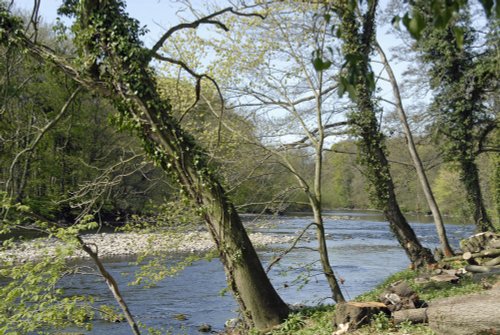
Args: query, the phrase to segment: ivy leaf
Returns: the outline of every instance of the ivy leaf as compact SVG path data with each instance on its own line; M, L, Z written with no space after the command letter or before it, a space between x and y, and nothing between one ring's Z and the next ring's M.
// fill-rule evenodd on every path
M453 30L455 36L456 44L458 49L462 49L463 48L464 38L464 29L460 27L454 27Z
M346 88L348 92L349 98L353 101L355 101L357 97L357 93L354 85L350 84L349 84Z
M391 21L392 26L396 29L399 30L400 28L401 17L398 15L397 15L393 17Z
M425 21L423 17L419 12L415 12L413 18L410 19L403 22L409 31L412 36L416 39L420 39L422 30L425 28Z
M320 72L328 69L331 67L332 63L331 61L327 60L326 61L319 57L316 57L313 61L313 65L316 71L320 71Z
M340 80L338 86L337 93L338 91L338 96L341 98L344 94L346 90L345 82L345 78L341 77L340 76Z

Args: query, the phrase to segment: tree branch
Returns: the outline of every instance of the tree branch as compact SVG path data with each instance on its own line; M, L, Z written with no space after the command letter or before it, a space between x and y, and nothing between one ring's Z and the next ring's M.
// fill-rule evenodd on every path
M156 54L158 51L168 39L171 36L176 32L183 29L194 29L198 28L201 24L208 24L217 26L225 31L229 31L229 29L226 25L219 21L213 20L216 17L221 15L225 13L231 13L240 16L250 17L254 16L259 17L263 19L266 18L262 15L257 13L244 13L236 11L231 7L226 8L218 11L194 21L189 23L182 23L171 28L164 34L150 50L152 55Z
M270 262L266 268L266 273L269 273L273 266L278 263L281 259L295 248L297 244L305 233L309 228L315 225L318 225L314 222L312 222L307 225L295 239L289 248L280 253L278 256L274 257L272 261Z
M201 80L204 78L208 79L215 87L219 97L221 104L220 115L218 115L219 122L218 127L218 139L217 143L220 144L221 137L222 119L224 112L225 101L220 88L218 84L215 79L210 76L206 74L198 74L193 70L185 63L183 61L168 57L155 53L154 58L174 64L178 65L196 79L195 93L196 95L195 100L191 106L184 111L179 119L179 122L182 122L183 118L197 105L200 99L201 95Z
M138 326L133 317L124 299L119 290L118 284L110 273L106 269L101 261L98 256L97 249L96 245L96 251L94 251L84 242L80 236L76 236L77 240L82 248L92 259L98 268L100 273L105 280L108 287L112 293L116 302L117 302L120 307L125 315L125 317L134 335L140 335L140 331Z
M309 136L304 136L303 138L299 140L292 143L282 145L279 150L288 150L286 149L301 147L301 145L306 143L309 138ZM340 121L342 122L331 123L333 124L328 124L322 127L323 130L349 125L351 123L348 121ZM320 131L319 128L313 129L315 130L310 131L311 135L315 135Z

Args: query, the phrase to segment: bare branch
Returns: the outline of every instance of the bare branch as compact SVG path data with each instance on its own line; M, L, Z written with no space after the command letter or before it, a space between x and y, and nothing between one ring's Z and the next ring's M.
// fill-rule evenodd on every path
M315 222L312 222L307 225L295 239L292 243L290 247L282 252L271 261L266 268L266 273L269 273L273 266L279 262L282 258L294 249L302 237L310 227L317 225Z
M292 143L282 145L278 150L286 150L292 148L299 148L306 143L309 138L309 136L304 136L303 138L299 140ZM328 124L322 127L323 131L324 130L343 126L351 124L347 121L340 121L342 122L331 123L333 124ZM310 130L311 135L315 136L320 130L318 128L311 131Z
M34 0L33 8L31 17L30 19L30 24L29 24L28 25L26 29L28 29L30 25L31 24L33 27L34 32L33 37L33 38L36 43L38 35L38 29L39 15L40 1L42 0Z
M191 106L183 112L178 122L182 122L183 118L197 105L200 99L201 95L201 80L204 78L208 79L215 87L220 99L221 103L220 115L218 117L219 121L218 130L218 144L220 144L221 137L222 119L224 112L225 101L224 100L221 89L215 79L210 76L206 74L198 74L193 70L185 63L183 61L168 57L155 53L154 56L156 59L168 62L172 64L178 65L192 76L196 78L196 82L195 91L196 96L195 100Z
M238 16L253 17L259 17L263 19L266 18L262 15L257 13L244 13L236 11L231 7L229 7L216 12L189 23L182 23L171 28L165 33L151 49L151 54L154 55L163 45L168 39L171 36L176 32L183 29L197 29L200 25L205 24L213 25L217 26L225 31L229 31L229 28L220 21L212 20L216 17L221 15L225 13L230 13L234 14Z

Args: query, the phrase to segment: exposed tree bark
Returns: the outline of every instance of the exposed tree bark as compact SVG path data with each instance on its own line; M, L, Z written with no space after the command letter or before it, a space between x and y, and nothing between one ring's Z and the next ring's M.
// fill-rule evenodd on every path
M427 312L429 325L437 334L452 335L497 334L500 329L500 289L496 288L491 290L476 294L455 297L436 300L431 302Z
M412 229L406 220L401 211L396 198L393 181L390 174L389 165L385 152L384 138L379 129L376 113L376 107L372 98L374 83L369 80L374 77L369 64L369 57L375 32L375 16L378 1L370 1L368 9L359 22L354 9L350 8L350 1L341 1L335 9L340 16L342 33L344 44L343 49L347 60L346 65L346 70L350 77L345 79L352 88L347 88L358 109L351 114L351 122L354 132L360 139L360 148L363 162L368 175L378 207L382 209L390 224L392 230L414 266L419 267L435 262L430 250L423 247Z
M149 156L175 179L187 194L198 206L218 249L221 260L224 265L229 285L233 292L248 325L263 329L279 324L288 314L289 308L281 299L272 286L247 235L233 204L229 202L222 187L207 165L204 153L182 129L170 114L170 107L167 101L162 100L157 91L153 73L149 68L150 52L143 48L139 41L136 24L123 13L121 1L90 0L83 1L77 13L82 31L78 37L85 37L80 43L84 51L86 61L93 60L86 72L78 71L51 51L32 42L16 29L16 20L5 11L1 12L0 29L3 40L20 44L32 54L47 62L54 64L78 82L95 92L113 101L123 117L137 132Z
M407 309L393 312L392 315L394 322L394 324L398 325L399 324L406 321L410 321L414 324L422 323L426 323L427 321L427 308L417 308L415 309Z
M391 83L395 100L396 111L403 127L409 152L412 159L420 182L429 207L432 213L437 232L443 253L445 257L453 256L453 252L448 240L442 216L434 196L424 168L414 142L413 137L403 106L398 84L395 76L384 52L376 40L375 41L374 46L381 58Z

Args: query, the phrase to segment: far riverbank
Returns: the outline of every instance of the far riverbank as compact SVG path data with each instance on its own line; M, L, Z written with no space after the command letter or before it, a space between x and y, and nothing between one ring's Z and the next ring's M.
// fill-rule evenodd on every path
M161 251L173 253L193 253L197 252L202 253L212 250L215 246L208 232L202 231L193 231L185 233L174 232L150 233L138 233L134 232L124 233L108 233L88 234L82 235L83 241L97 251L99 256L103 258L110 257L125 256L132 256L149 252L156 252ZM64 243L56 238L37 238L35 239L16 243L14 247L6 250L0 251L0 261L4 261L23 262L32 261L44 256L54 256L59 248L69 247ZM275 235L265 234L258 232L249 234L252 243L257 247L266 246L272 244L278 244L290 242L294 236ZM84 259L89 257L81 248L75 248L74 252L70 258L75 259Z

